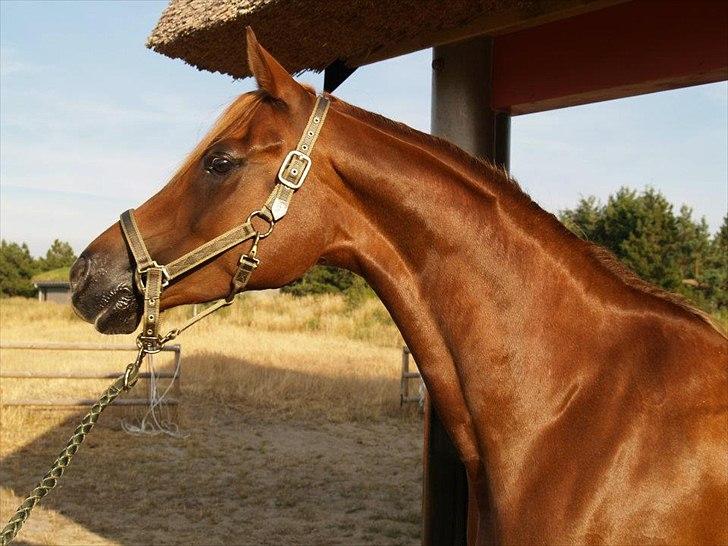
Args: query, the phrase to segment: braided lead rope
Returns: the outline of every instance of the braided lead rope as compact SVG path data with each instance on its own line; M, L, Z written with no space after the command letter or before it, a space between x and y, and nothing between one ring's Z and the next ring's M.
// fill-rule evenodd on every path
M101 413L122 393L132 388L138 379L139 368L146 354L145 350L141 348L135 360L128 365L124 374L120 375L104 392L79 424L63 450L56 459L48 472L16 511L2 531L0 538L0 546L6 546L11 543L29 516L36 504L55 487L85 438L93 428Z

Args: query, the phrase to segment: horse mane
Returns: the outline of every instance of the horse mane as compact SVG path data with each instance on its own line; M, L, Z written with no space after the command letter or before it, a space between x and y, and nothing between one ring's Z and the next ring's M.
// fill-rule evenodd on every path
M695 307L682 296L665 290L642 279L626 266L609 250L588 240L580 239L561 223L555 215L546 211L532 199L506 170L485 159L474 157L449 141L417 130L404 124L375 113L359 108L329 95L330 100L347 113L360 120L395 133L399 138L432 148L449 155L453 160L470 168L477 174L500 185L504 189L519 203L548 221L553 229L573 245L577 245L583 255L592 260L606 272L620 281L628 288L658 299L689 315L707 324L724 337L728 336L710 315Z
M284 104L264 89L258 89L238 96L218 117L211 128L184 161L179 171L180 175L186 173L207 151L211 147L223 139L236 135L242 135L245 131L260 106L265 103L269 103L283 106ZM301 84L304 89L312 95L316 94L314 89L308 85Z

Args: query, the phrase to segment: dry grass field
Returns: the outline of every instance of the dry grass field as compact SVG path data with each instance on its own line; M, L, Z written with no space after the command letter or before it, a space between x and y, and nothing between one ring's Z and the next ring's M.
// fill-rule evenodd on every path
M401 339L382 305L374 299L355 304L338 297L293 298L283 295L268 297L243 296L236 305L196 326L182 337L182 376L179 406L166 412L180 427L183 437L129 435L121 430L120 420L139 418L143 409L111 407L87 440L59 486L40 504L19 537L17 544L415 544L419 542L421 475L421 418L415 409L398 407ZM85 409L58 410L2 406L0 421L0 518L5 522L62 447ZM4 343L23 341L133 343L133 336L102 337L65 307L18 299L0 300L0 340ZM123 352L18 351L6 348L0 354L1 371L121 371L134 354ZM1 400L53 397L74 398L96 397L106 386L107 380L1 379ZM164 319L171 325L182 320L191 310L179 308ZM166 354L154 358L157 369L170 369L172 359ZM128 396L145 396L143 380Z

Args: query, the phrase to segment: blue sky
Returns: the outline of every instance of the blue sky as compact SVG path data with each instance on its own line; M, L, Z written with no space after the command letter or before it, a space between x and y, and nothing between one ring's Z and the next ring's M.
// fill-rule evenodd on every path
M0 1L0 231L4 239L27 242L34 254L42 254L54 238L68 240L79 253L94 236L117 219L120 212L140 203L162 186L220 112L237 94L250 90L254 83L200 71L145 49L145 41L166 3L157 1L123 2L14 2ZM593 194L603 199L624 184L640 189L649 184L661 190L675 205L688 204L716 230L726 212L728 200L728 84L721 83L513 118L512 131L512 172L527 192L546 209L554 212L574 205L580 196ZM359 69L336 93L342 99L429 131L431 52L425 51ZM308 73L300 79L321 88L322 76Z

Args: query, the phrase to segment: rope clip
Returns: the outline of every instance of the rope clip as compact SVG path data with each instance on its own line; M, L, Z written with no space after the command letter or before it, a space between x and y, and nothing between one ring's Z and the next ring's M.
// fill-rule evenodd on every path
M144 347L141 347L134 361L128 364L124 373L123 385L123 389L127 390L133 387L137 383L139 376L139 370L144 358L148 352Z

